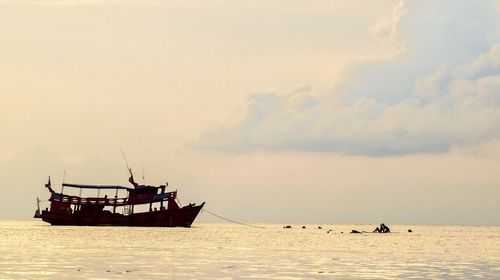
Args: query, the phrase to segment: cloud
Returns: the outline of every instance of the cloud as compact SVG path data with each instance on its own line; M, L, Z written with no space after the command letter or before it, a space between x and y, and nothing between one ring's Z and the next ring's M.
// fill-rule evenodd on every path
M440 153L449 151L454 146L472 146L500 139L500 65L499 18L495 11L496 1L473 2L469 1L410 1L400 3L394 8L392 16L380 19L369 30L378 40L385 40L396 46L404 46L404 53L400 52L402 48L395 47L396 55L389 60L362 63L345 83L345 87L333 90L327 94L315 92L312 87L305 87L301 90L283 94L275 92L264 92L256 94L249 99L245 116L238 122L232 125L205 132L197 144L206 148L227 151L274 150L323 151L341 154L381 156L420 153Z
M404 42L400 41L399 34L399 24L401 19L407 11L405 3L403 0L401 0L398 5L394 7L392 15L389 17L383 17L376 22L373 26L369 28L370 33L376 38L380 40L387 41L392 44L396 46L396 50L402 53L405 49L405 45Z

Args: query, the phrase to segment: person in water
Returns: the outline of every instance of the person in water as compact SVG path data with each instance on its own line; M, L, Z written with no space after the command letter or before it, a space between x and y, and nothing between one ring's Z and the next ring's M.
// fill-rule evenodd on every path
M388 227L384 224L382 223L380 226L380 232L383 233L390 233L390 231L389 227Z
M383 223L372 232L376 233L374 232L379 233L390 233L390 231L389 227L388 227Z

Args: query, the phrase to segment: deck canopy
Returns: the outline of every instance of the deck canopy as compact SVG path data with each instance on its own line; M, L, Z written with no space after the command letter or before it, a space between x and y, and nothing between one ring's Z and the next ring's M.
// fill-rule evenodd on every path
M80 188L83 189L118 189L133 190L133 188L132 188L121 186L115 185L117 186L111 186L93 185L89 185L75 184L63 183L62 185L66 187Z

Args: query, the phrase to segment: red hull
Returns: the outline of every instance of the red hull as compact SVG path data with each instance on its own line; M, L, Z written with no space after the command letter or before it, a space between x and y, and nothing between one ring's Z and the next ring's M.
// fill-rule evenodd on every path
M115 226L132 226L155 227L190 227L201 210L204 204L204 203L198 206L188 206L178 209L157 211L129 214L131 215L115 214L106 212L102 212L92 215L88 213L64 213L48 211L42 211L42 220L54 225L96 226L100 225Z

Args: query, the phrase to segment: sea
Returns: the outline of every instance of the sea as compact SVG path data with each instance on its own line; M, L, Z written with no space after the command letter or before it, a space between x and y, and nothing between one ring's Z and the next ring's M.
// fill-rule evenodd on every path
M370 231L378 225L293 224L290 229L284 228L285 224L259 224L249 226L227 223L196 223L190 228L100 227L51 226L39 220L27 221L0 221L0 279L500 279L500 227L488 226L452 226L390 225L391 234L372 233L350 234L350 230Z

